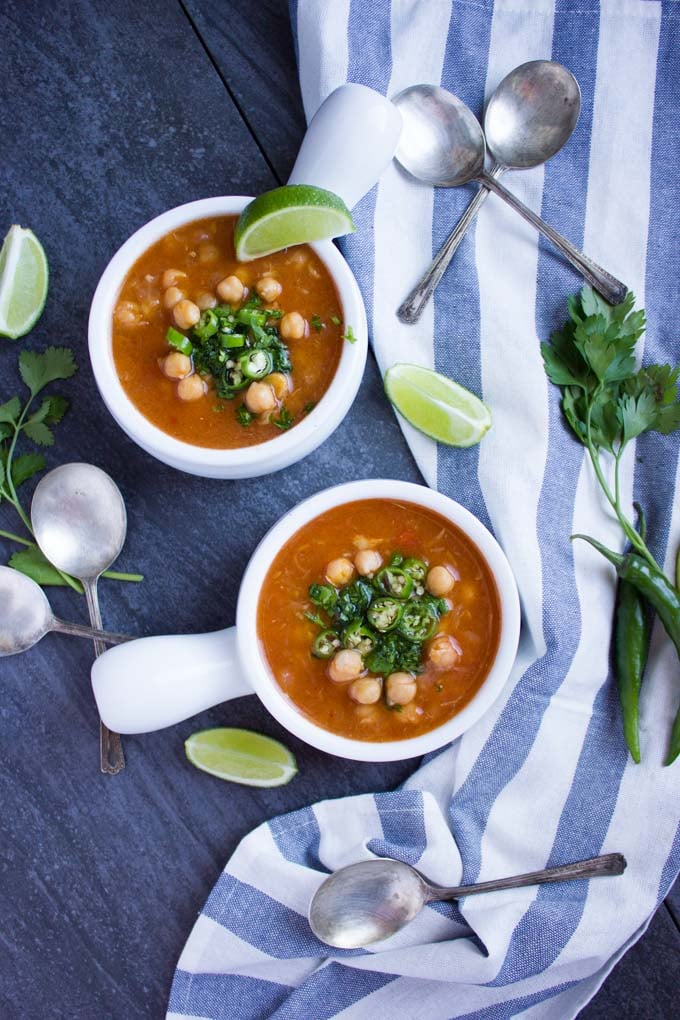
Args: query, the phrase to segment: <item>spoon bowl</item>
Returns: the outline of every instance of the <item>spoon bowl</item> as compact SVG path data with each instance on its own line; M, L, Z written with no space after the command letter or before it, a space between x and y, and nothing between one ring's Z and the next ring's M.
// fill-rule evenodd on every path
M96 466L83 463L72 463L58 467L45 476L37 486L31 508L31 518L37 542L45 555L57 568L81 580L95 579L117 559L124 545L127 527L126 512L121 493L111 478Z
M485 152L484 136L480 125L470 109L454 95L437 86L422 84L409 87L392 99L402 117L402 129L395 157L402 166L417 179L434 186L456 187L476 178L483 168Z
M578 120L581 104L581 94L577 81L568 69L554 61L536 60L525 63L514 69L499 83L487 106L484 121L484 130L489 151L497 163L509 169L526 169L541 165L557 153L571 136Z
M119 644L131 640L125 636L106 632L75 624L65 623L54 616L46 595L36 582L18 571L8 567L0 566L0 657L6 657L29 650L49 632L54 631L90 639L97 639L107 644Z

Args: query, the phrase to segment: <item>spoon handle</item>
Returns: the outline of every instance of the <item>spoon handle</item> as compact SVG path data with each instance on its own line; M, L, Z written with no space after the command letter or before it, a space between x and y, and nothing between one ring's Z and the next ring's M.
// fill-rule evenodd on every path
M110 730L100 719L100 769L103 774L115 775L125 768L125 760L120 735ZM99 630L103 628L97 590L97 578L93 579L83 579L83 583L90 619L92 626ZM94 643L96 657L101 656L106 649L105 643L96 637Z
M432 895L428 897L428 901L449 900L461 898L473 894L558 882L567 880L617 876L622 874L627 866L623 854L613 853L594 858L516 876L479 883L467 886L444 888L432 887Z
M106 645L116 645L126 643L133 639L129 636L102 630L78 624L66 622L53 616L50 628L53 632L80 637L90 640L98 640L102 642Z
M396 314L400 321L406 324L415 324L420 318L425 307L446 271L466 232L476 217L479 210L488 197L489 191L483 183L478 191L445 241L426 272L410 292L398 309ZM495 164L489 176L499 178L506 168L499 164Z
M579 272L593 288L597 291L612 305L621 304L629 290L624 284L578 250L567 240L485 171L481 171L478 179L488 188L504 200L528 222L532 224L541 234L551 241L554 245Z

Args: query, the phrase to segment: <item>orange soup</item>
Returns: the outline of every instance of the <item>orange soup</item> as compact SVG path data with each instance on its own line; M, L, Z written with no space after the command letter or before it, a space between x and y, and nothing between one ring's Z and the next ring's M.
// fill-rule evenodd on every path
M300 246L243 264L236 261L233 244L234 216L227 216L192 222L163 237L137 261L124 280L113 315L113 352L117 372L126 394L146 418L169 435L197 446L224 449L252 446L270 439L295 426L310 413L328 388L338 367L345 329L338 295L328 270L309 246Z
M494 661L500 638L500 602L493 576L482 554L464 533L437 513L408 502L376 499L358 501L329 510L301 528L280 550L266 576L258 604L258 634L264 654L279 686L306 718L338 735L364 741L388 741L408 738L430 731L458 713L480 688Z

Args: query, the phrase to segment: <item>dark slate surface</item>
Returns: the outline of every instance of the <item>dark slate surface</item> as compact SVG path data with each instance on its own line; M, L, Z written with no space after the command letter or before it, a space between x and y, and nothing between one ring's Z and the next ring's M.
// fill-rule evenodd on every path
M12 221L31 226L45 243L53 275L45 315L27 343L38 350L55 341L73 345L82 369L63 389L75 404L49 456L52 465L74 458L98 463L121 484L129 509L129 538L119 566L147 574L141 587L102 583L103 616L109 628L146 633L211 629L232 623L237 585L249 554L267 527L300 498L340 479L385 474L419 480L417 469L382 398L379 377L371 360L359 398L347 420L316 456L273 478L231 483L193 479L165 468L138 450L111 421L95 391L86 356L86 312L99 275L115 248L144 221L172 205L211 194L256 192L286 179L303 128L285 3L208 0L146 2L85 0L76 5L49 5L39 0L5 0L0 12L4 72L0 79L0 235ZM214 880L241 836L264 819L324 797L389 788L407 776L411 766L341 764L285 735L252 696L212 711L173 730L126 741L128 770L114 780L98 774L97 724L88 681L91 654L88 644L52 636L21 659L2 661L0 802L3 806L0 897L3 951L0 961L0 1017L17 1020L59 1017L134 1019L162 1017L176 957ZM221 783L188 767L183 756L182 740L195 729L218 724L244 725L285 739L298 756L301 772L289 788L255 792ZM583 1016L671 1017L668 989L677 978L678 937L668 913L660 912L643 940L628 954ZM15 392L17 346L0 341L1 400ZM62 616L85 621L85 604L71 592L59 590L51 598ZM15 516L0 506L0 527L16 528ZM3 562L12 550L0 541Z

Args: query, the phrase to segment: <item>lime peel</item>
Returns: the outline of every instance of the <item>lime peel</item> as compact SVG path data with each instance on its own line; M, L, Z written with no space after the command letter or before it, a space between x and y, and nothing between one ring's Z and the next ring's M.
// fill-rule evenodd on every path
M236 728L214 728L192 734L185 742L185 750L188 760L199 769L224 780L250 786L267 788L283 785L291 781L298 771L296 760L290 751L280 742L252 731Z
M35 325L43 310L48 292L49 274L47 259L41 243L32 231L15 224L10 229L0 250L0 335L13 339L23 336Z
M293 245L330 239L354 231L355 227L350 213L342 199L331 192L312 185L284 185L262 194L247 205L241 214L235 226L234 237L236 256L239 261L247 261L271 254Z
M478 444L492 424L490 411L477 396L447 377L423 366L399 363L386 371L384 383L388 398L402 416L418 430L444 444L463 448Z

